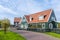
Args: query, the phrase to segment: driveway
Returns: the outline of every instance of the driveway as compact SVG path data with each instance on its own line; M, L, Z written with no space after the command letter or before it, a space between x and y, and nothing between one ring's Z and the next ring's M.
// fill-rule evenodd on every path
M60 39L47 35L47 34L34 32L24 30L20 30L12 29L14 30L10 30L17 33L23 36L28 40L60 40Z

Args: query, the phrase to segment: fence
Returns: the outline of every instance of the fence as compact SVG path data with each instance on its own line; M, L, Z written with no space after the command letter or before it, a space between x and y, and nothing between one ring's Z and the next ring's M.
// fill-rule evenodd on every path
M60 28L48 29L36 28L29 28L26 30L30 31L41 32L52 32L59 33L60 35Z
M30 31L41 32L49 32L51 30L47 29L37 28L29 28L26 30Z
M52 33L53 32L60 34L60 28L56 28L52 29Z

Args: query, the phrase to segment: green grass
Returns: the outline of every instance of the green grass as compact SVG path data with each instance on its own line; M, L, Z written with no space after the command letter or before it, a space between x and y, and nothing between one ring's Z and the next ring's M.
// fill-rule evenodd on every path
M5 33L2 31L0 31L0 40L27 40L25 38L18 34L13 32L8 31L7 34L3 34Z
M59 34L52 32L46 32L46 34L50 35L57 38L60 38L60 34Z

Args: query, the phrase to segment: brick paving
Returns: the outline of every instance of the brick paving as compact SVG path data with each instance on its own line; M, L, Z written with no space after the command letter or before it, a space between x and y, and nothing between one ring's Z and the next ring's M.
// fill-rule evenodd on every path
M42 33L33 32L24 30L17 30L13 29L15 30L10 30L17 33L23 36L28 40L60 40L60 39L56 38L46 34Z

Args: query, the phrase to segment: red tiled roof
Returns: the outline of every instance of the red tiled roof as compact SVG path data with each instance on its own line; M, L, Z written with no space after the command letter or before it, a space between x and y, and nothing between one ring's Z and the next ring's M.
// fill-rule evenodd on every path
M52 9L48 9L50 10L47 10L40 12L34 14L26 15L25 16L27 20L28 23L33 23L44 22L48 22ZM43 20L39 20L39 16L41 16L44 15L45 16ZM30 17L34 18L32 19L34 20L30 21Z
M19 17L15 17L14 20L14 22L21 22L21 18Z

